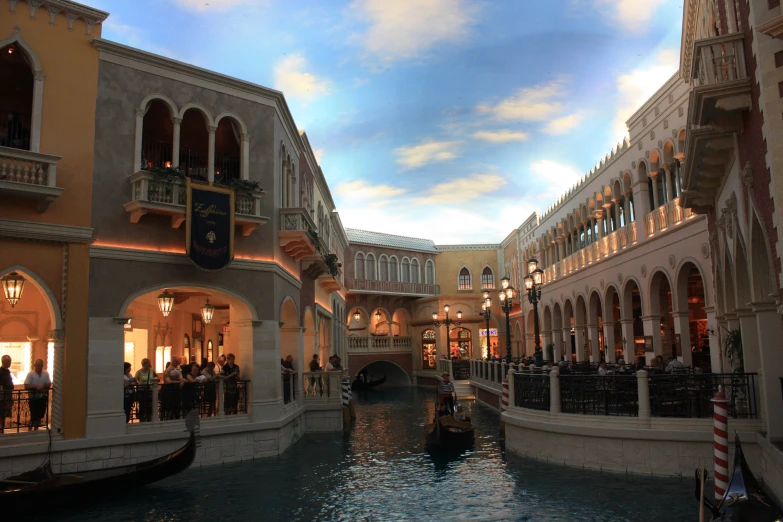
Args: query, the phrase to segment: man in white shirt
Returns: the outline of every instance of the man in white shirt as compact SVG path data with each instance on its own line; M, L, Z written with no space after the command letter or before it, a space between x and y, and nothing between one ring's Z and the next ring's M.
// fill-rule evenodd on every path
M669 362L665 369L665 373L682 373L685 369L684 364L677 359L673 357L669 357Z
M31 428L36 432L39 428L42 420L46 414L48 403L48 391L51 386L51 380L48 372L43 370L44 363L42 359L35 360L33 371L29 372L24 383L25 389L28 390Z

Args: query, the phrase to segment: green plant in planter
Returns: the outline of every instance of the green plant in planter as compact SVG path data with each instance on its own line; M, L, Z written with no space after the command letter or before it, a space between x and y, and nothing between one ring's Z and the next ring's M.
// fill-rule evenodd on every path
M723 346L725 355L729 360L735 372L744 372L744 364L743 349L741 333L740 329L729 330L724 327L726 333L723 339Z
M250 180L237 179L233 179L233 178L227 181L227 186L234 189L237 193L244 193L250 195L260 190L260 186L259 182Z
M179 179L184 179L186 176L185 172L180 170L176 168L166 167L153 167L147 170L152 173L156 179L165 181L172 182Z

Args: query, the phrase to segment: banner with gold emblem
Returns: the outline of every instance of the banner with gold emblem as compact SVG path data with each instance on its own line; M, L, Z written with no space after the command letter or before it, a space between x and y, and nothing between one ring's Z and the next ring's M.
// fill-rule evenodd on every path
M233 259L235 207L235 195L233 190L206 185L191 183L191 179L187 178L186 242L186 252L195 265L205 270L219 270L225 268Z

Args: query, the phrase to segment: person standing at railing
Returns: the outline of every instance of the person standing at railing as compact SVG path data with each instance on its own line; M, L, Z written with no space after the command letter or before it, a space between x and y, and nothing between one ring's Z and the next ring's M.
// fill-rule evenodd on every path
M200 376L199 366L193 362L189 366L190 371L186 375L185 374L181 391L183 410L182 412L184 416L192 410L198 408L198 389L200 386L198 379Z
M222 377L225 381L225 393L224 406L226 415L237 414L238 398L238 387L237 382L240 377L240 367L235 364L235 354L229 353L226 358L226 364L223 366Z
M3 355L0 361L0 433L3 433L7 417L11 417L13 408L13 393L14 385L10 370L12 360L9 355Z
M37 431L46 413L48 405L48 391L51 386L51 380L47 371L43 370L44 364L42 358L35 361L33 371L29 372L25 380L25 389L29 391L29 403L31 427L33 431Z
M128 362L124 362L124 373L123 377L124 381L124 409L126 417L126 423L130 422L130 418L133 405L136 400L135 386L137 382L131 372L131 364Z
M151 386L156 385L157 379L157 375L152 368L150 359L145 358L141 360L142 368L135 373L135 378L137 385L136 399L138 407L138 418L139 422L150 422L153 410L152 403L152 391Z
M310 360L309 366L310 372L317 372L321 371L321 367L320 367L318 358L318 354L314 354L311 361Z
M217 379L216 366L214 362L208 362L205 369L201 373L197 380L203 387L203 402L205 406L205 413L208 417L216 415L216 383Z

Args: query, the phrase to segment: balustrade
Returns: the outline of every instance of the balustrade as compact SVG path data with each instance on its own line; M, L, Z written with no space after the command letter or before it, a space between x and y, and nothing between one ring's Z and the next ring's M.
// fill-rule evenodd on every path
M688 219L692 218L694 215L691 209L685 209L680 206L680 199L676 198L668 202L649 213L645 217L645 231L648 236L652 236L656 233L660 232L677 225Z
M13 148L0 146L0 192L15 197L34 199L39 202L38 210L43 212L64 190L56 186L56 178L57 164L61 157L44 154Z
M374 336L370 337L349 337L348 352L381 352L404 351L412 351L412 341L410 336L397 336L393 337L383 336Z
M400 294L423 295L435 295L439 293L439 286L430 284L418 283L408 283L388 281L353 279L346 279L346 286L350 291L367 292L367 293L378 292Z
M124 400L129 423L155 422L182 419L192 410L198 410L200 417L248 414L247 400L250 381L218 380L218 381L199 383L185 383L183 387L178 383L143 385L135 385L124 388Z

